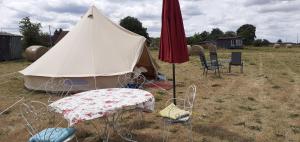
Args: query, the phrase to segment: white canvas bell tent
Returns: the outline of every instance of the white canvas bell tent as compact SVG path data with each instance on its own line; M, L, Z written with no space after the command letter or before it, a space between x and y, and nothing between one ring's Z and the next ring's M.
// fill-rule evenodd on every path
M49 80L56 82L60 82L67 79L72 81L73 86L71 91L80 91L103 88L118 87L118 76L132 72L135 67L142 67L147 68L146 77L156 77L157 73L157 69L145 44L146 39L144 37L129 31L114 23L102 14L96 7L92 6L72 30L59 42L40 58L29 66L20 72L24 75L25 87L32 90L53 91L50 89L61 90L67 89L62 86L59 89L52 86L45 86Z

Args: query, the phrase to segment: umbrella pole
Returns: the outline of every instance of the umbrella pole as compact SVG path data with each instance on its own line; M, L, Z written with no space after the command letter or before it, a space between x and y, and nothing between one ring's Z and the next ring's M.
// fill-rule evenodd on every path
M173 64L173 99L175 106L176 104L176 83L175 70L175 65L173 62L172 66Z

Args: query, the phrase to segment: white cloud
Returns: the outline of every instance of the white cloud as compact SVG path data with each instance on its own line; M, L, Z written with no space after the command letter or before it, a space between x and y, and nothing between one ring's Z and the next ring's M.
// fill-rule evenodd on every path
M218 27L224 31L235 31L240 26L247 23L255 25L257 28L257 38L265 38L274 41L280 38L284 40L292 41L296 41L297 32L300 32L300 25L299 23L300 17L299 13L300 1L296 0L215 0L180 0L186 33L187 35L191 35L197 32L201 32L205 30L209 31L213 28ZM162 0L74 0L70 1L52 0L0 0L0 17L1 21L0 26L1 29L9 32L18 32L18 23L20 19L26 16L30 16L33 21L42 23L44 32L48 31L48 25L54 28L61 28L71 29L80 19L80 18L91 5L95 5L107 16L115 22L118 23L120 19L126 16L132 16L136 17L142 21L145 27L147 27L151 36L160 36L161 20Z

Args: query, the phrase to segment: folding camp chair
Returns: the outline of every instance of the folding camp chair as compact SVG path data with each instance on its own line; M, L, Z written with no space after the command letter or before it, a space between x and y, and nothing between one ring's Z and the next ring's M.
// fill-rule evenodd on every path
M207 76L208 69L209 70L215 71L216 74L217 67L215 66L211 66L211 63L206 61L206 60L205 56L203 52L200 52L199 55L199 59L200 57L201 64L203 68L203 76L205 74Z
M217 71L220 77L220 67L222 70L223 66L220 62L219 62L217 54L217 52L210 52L210 56L211 66L215 68L215 74Z
M243 64L242 57L241 59L242 53L240 52L232 52L231 56L231 60L229 64L229 72L231 72L231 66L241 66L240 71L241 69L241 73L243 73Z
M199 59L200 57L201 64L203 68L203 76L205 73L206 77L207 75L208 70L213 70L207 63L204 53L200 52L199 55Z

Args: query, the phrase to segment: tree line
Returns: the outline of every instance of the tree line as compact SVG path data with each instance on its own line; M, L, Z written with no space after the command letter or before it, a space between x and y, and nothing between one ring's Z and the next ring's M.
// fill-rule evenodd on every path
M30 18L28 17L24 17L19 23L19 30L22 35L23 35L22 41L22 45L25 49L26 48L32 45L40 45L48 47L50 47L51 43L49 42L50 38L49 40L50 37L48 33L42 32L41 27L42 29L42 27L40 23L35 23L31 22Z
M199 33L195 33L193 36L187 37L187 43L191 45L198 44L204 41L214 41L220 38L236 37L237 36L242 37L244 45L251 45L259 47L260 46L267 46L271 43L266 39L256 39L256 26L249 24L245 24L241 26L235 31L228 31L224 32L218 28L213 28L210 32L206 31ZM20 32L23 36L22 44L26 48L32 45L40 45L48 47L52 45L50 37L52 36L47 33L41 31L41 23L35 23L31 22L29 17L24 17L19 23L19 28ZM128 16L122 19L121 19L119 24L124 28L137 34L144 36L147 40L150 45L158 47L160 38L150 38L146 28L143 25L141 21L134 17ZM61 28L58 32L57 30L53 33L58 34L61 32Z
M220 38L238 37L236 36L242 37L244 45L251 45L259 47L260 46L267 46L271 43L266 39L256 39L256 27L253 25L249 24L245 24L241 26L235 31L229 31L223 32L221 29L217 28L213 28L211 32L205 31L204 31L201 33L195 33L193 36L187 37L187 40L188 44L192 45L194 44L198 44L205 41L215 41Z
M31 21L29 17L24 17L26 18L21 19L19 23L19 30L20 32L23 36L22 41L22 45L25 49L30 46L33 45L41 45L47 47L49 47L53 45L52 36L58 36L62 31L62 29L56 30L55 29L54 35L49 35L49 33L44 32L40 29L42 28L41 23L35 23ZM122 19L121 19L119 24L126 29L135 33L144 36L147 40L149 44L150 42L150 38L148 33L147 30L138 19L133 17L128 16Z

